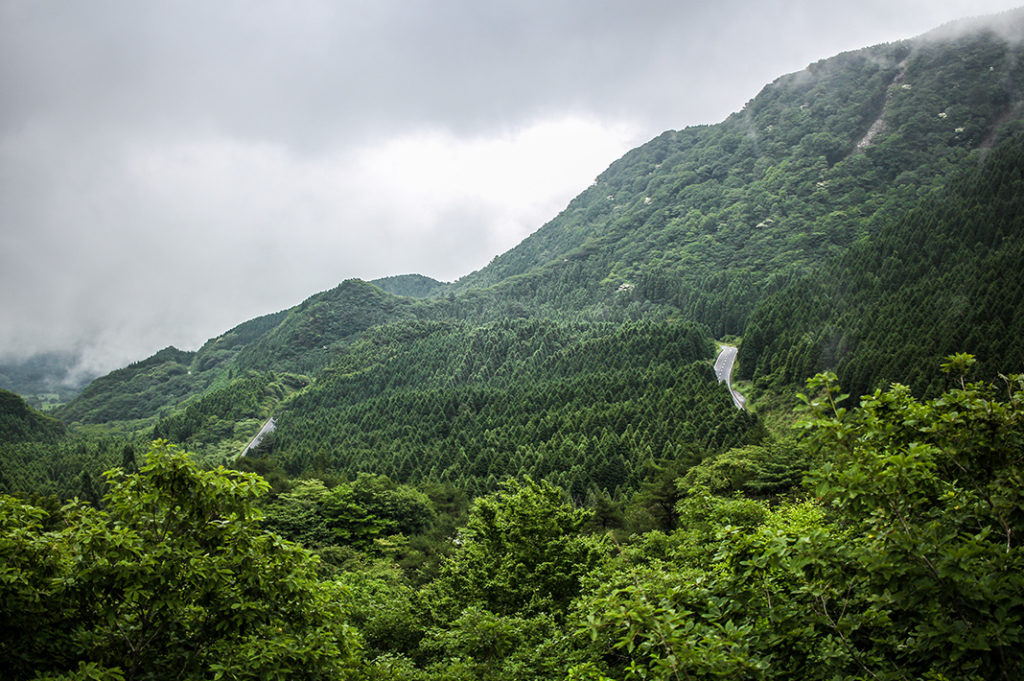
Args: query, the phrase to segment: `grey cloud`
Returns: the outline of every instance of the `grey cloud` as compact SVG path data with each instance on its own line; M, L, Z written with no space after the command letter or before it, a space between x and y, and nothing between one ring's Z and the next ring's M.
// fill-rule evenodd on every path
M527 0L491 3L465 0L368 0L289 2L97 0L89 3L0 0L0 243L0 357L81 346L92 363L107 370L172 343L189 348L249 317L282 309L349 276L373 277L413 270L450 279L478 268L558 211L508 213L507 206L461 195L420 208L366 186L351 155L419 131L442 131L456 139L486 138L550 118L573 114L638 130L637 143L668 128L719 121L778 76L840 51L921 33L953 18L1009 8L1009 0L867 0L855 3L833 1Z
M428 123L456 129L488 127L572 105L588 111L623 111L663 128L708 121L701 116L727 113L747 91L780 74L777 69L797 70L813 59L829 56L838 41L847 49L875 39L880 17L894 25L888 37L900 37L899 27L931 28L920 16L953 17L948 6L944 16L924 3L739 2L698 3L662 0L487 3L381 0L376 2L320 3L18 3L8 6L2 58L3 79L13 96L5 98L4 118L9 124L40 113L56 115L87 133L89 126L140 126L146 129L221 128L262 139L277 139L312 148L319 142Z

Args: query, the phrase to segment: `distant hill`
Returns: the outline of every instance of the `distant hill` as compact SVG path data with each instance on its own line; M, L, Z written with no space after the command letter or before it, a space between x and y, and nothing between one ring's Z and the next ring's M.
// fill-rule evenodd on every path
M169 347L148 358L102 377L90 384L75 401L55 410L54 414L66 422L99 423L151 418L162 410L167 410L188 398L200 394L219 380L229 380L233 375L228 366L237 353L277 326L286 315L287 310L249 320L207 342L197 352L188 352Z
M64 425L56 419L40 412L30 406L18 395L5 390L0 390L0 442L8 443L27 442L53 442L63 436L66 430Z
M100 422L143 418L153 414L171 400L188 396L201 379L191 376L190 368L195 353L167 347L149 358L115 371L92 382L75 401L55 411L61 418L72 421Z
M372 280L371 283L395 295L419 298L427 298L435 296L445 287L444 283L419 274L406 274L386 277Z

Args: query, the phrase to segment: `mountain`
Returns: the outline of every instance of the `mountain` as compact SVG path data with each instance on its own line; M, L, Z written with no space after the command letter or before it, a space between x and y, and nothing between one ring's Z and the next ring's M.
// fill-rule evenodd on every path
M172 407L188 397L202 393L218 379L228 380L233 376L226 366L242 349L276 327L286 315L287 310L250 320L207 342L196 352L181 351L173 347L166 348L146 359L110 373L91 382L78 398L54 411L55 415L67 422L99 423L145 419Z
M69 423L129 423L218 451L243 437L228 426L233 418L255 423L272 407L282 422L262 448L292 475L313 469L352 471L364 467L398 477L468 476L478 481L508 473L507 459L541 475L593 461L584 438L624 449L624 472L612 482L636 485L639 462L695 457L694 451L652 441L672 413L712 432L722 421L713 375L683 380L706 407L692 412L672 400L661 404L636 381L712 359L711 338L742 337L739 372L760 392L785 392L819 369L836 368L858 391L901 379L934 391L937 358L959 351L976 353L987 370L1012 370L1024 363L1019 343L1020 289L1013 276L1021 264L1020 160L1024 142L1024 10L955 25L913 39L847 52L779 78L722 123L666 132L616 161L549 223L484 268L448 285L416 275L343 283L288 310L247 322L189 354L172 349L97 380L56 414ZM665 358L634 348L624 330L655 343L682 328L704 349ZM758 424L751 422L707 443L711 451L757 438ZM547 436L560 441L577 432L575 455L562 448L555 463L543 464ZM452 438L451 422L463 413L473 414L471 446ZM578 384L559 372L565 352L581 352ZM587 399L548 402L571 387ZM232 405L230 395L246 396L248 408ZM602 369L611 357L626 363Z
M1020 117L1022 73L1020 42L1009 42L990 29L944 37L931 36L847 53L811 65L804 71L779 78L721 124L667 132L616 162L552 221L484 269L457 281L451 290L464 291L484 287L533 305L557 305L568 299L587 306L606 305L623 296L641 304L663 303L708 326L715 335L742 334L749 314L772 278L813 270L913 205L920 193L941 185L952 169L996 142ZM1022 14L1017 11L998 20L1005 31L1021 32Z
M0 389L0 442L12 442L35 441L52 442L60 438L65 432L65 427L61 422L30 407L19 395Z

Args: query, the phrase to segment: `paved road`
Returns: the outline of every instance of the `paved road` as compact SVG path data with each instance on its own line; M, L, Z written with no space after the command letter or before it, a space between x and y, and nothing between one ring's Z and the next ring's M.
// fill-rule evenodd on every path
M251 450L258 446L266 434L274 430L276 426L276 418L271 417L264 425L258 433L247 446L240 456L243 457Z
M731 387L731 375L735 359L738 351L736 347L732 346L723 345L715 364L716 377L720 383L724 381L726 383L735 406L740 409L745 409L745 397Z

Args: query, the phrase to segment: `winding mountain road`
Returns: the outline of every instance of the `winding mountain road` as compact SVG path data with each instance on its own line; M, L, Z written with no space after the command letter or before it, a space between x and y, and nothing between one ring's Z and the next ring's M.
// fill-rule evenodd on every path
M728 388L733 401L736 407L740 409L745 409L745 397L731 387L731 374L738 349L733 346L723 345L715 363L715 371L719 383L726 382Z

